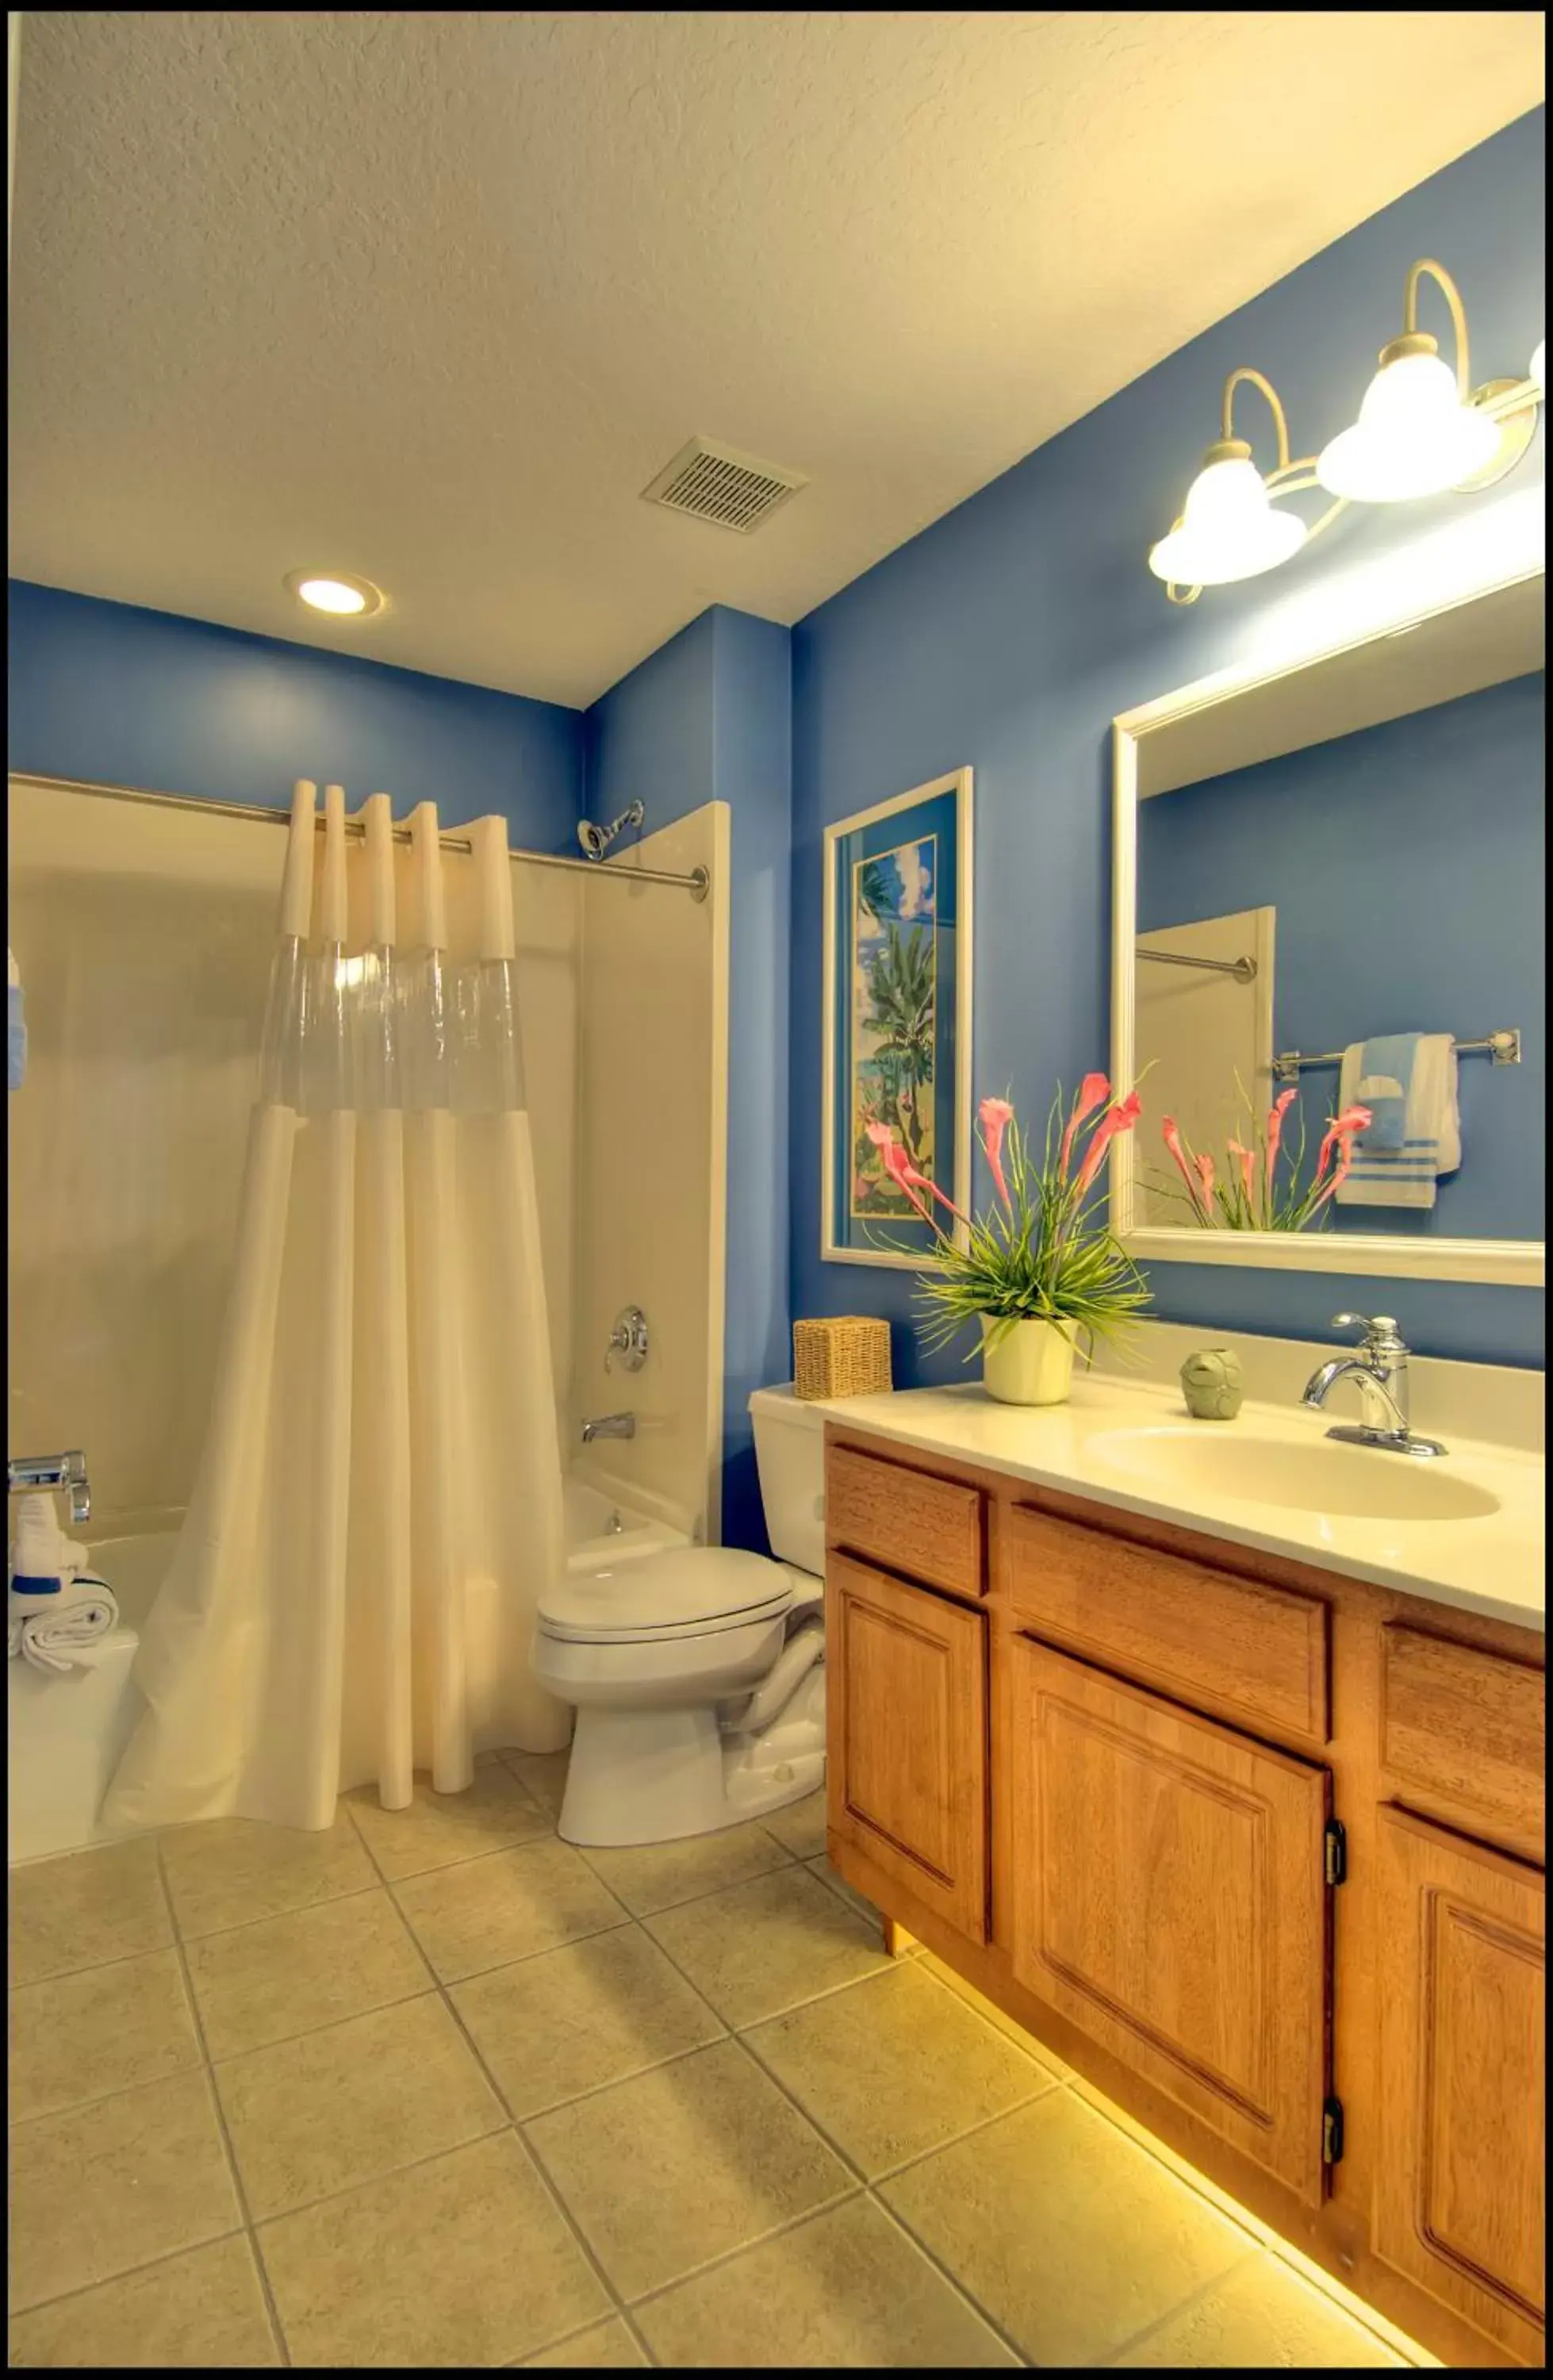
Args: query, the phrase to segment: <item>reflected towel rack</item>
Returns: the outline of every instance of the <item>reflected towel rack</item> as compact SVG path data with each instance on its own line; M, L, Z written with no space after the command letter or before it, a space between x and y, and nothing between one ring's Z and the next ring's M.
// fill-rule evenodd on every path
M1458 1055L1487 1054L1496 1066L1518 1064L1523 1061L1520 1028L1508 1028L1474 1040L1458 1040L1455 1045ZM1275 1077L1286 1080L1296 1077L1302 1068L1341 1064L1344 1052L1338 1050L1319 1053L1282 1052L1274 1057L1272 1070Z
M1139 945L1135 954L1138 959L1181 966L1225 973L1240 983L1249 983L1256 979L1257 964L1255 958L1244 954L1231 960L1211 958L1149 949Z

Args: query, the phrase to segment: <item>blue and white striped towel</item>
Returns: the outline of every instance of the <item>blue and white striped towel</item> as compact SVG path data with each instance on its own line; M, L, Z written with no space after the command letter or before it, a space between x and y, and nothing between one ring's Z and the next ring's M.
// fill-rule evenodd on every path
M1449 1033L1384 1038L1349 1045L1342 1057L1339 1088L1340 1110L1359 1103L1373 1109L1377 1125L1355 1140L1352 1171L1335 1194L1338 1204L1434 1208L1438 1175L1453 1172L1461 1163L1456 1046Z

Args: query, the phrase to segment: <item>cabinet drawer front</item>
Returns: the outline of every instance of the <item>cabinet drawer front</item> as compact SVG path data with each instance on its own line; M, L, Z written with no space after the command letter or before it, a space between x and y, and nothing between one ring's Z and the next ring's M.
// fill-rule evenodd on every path
M1016 1621L1215 1713L1316 1743L1329 1740L1329 1613L1320 1599L1269 1586L1025 1506L1013 1505L1002 1512L1008 1585Z
M979 1597L984 1591L982 1492L973 1486L940 1478L900 1463L839 1447L830 1450L827 1465L827 1542L961 1597Z
M986 1621L983 1611L968 1609L833 1554L828 1565L827 1627L828 1824L972 1939L985 1942L988 1896Z
M1326 2087L1327 1900L1323 1856L1329 1772L1246 1739L1027 1639L1014 1639L1013 1724L1014 1842L1013 1963L1017 1980L1315 2205L1323 2195L1322 2106Z
M1394 1809L1381 1811L1377 1851L1377 1924L1391 1954L1379 2003L1379 2136L1375 2168L1374 2241L1378 2253L1525 2362L1541 2362L1545 2311L1545 1885L1538 1872Z
M1541 1670L1400 1623L1384 1628L1380 1758L1389 1778L1405 1795L1410 1789L1541 1857L1544 1840L1545 1677Z

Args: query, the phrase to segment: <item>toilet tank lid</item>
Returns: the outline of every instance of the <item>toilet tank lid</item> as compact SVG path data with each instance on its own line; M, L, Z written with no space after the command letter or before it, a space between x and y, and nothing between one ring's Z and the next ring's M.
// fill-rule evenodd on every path
M600 1562L589 1571L568 1572L540 1596L540 1617L554 1625L593 1633L634 1635L747 1613L751 1618L785 1607L791 1599L794 1579L783 1565L750 1552L718 1547L686 1547Z
M749 1395L747 1409L753 1416L815 1430L821 1430L827 1413L832 1409L828 1401L798 1399L794 1385L790 1382L757 1390Z

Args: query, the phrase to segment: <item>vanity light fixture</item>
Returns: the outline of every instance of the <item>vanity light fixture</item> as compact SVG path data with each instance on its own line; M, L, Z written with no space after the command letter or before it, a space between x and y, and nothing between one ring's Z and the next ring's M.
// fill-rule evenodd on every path
M368 617L382 609L386 601L381 589L366 578L341 573L324 573L314 570L298 570L288 574L282 582L285 589L309 608L339 617Z
M1465 309L1451 276L1433 259L1420 259L1408 270L1402 333L1384 348L1356 422L1312 455L1292 462L1284 410L1267 378L1244 367L1231 373L1224 383L1220 438L1209 448L1171 532L1150 550L1147 562L1173 603L1192 603L1205 586L1231 583L1277 567L1316 536L1352 502L1393 503L1446 492L1472 492L1495 482L1515 466L1530 443L1543 395L1544 343L1538 342L1527 380L1497 379L1472 388ZM1259 387L1272 409L1278 436L1278 465L1265 478L1256 471L1248 443L1234 435L1231 417L1234 390L1244 381ZM1425 276L1436 281L1450 309L1455 338L1455 371L1441 359L1436 339L1417 327L1419 289ZM1308 525L1278 500L1318 486L1336 500Z

